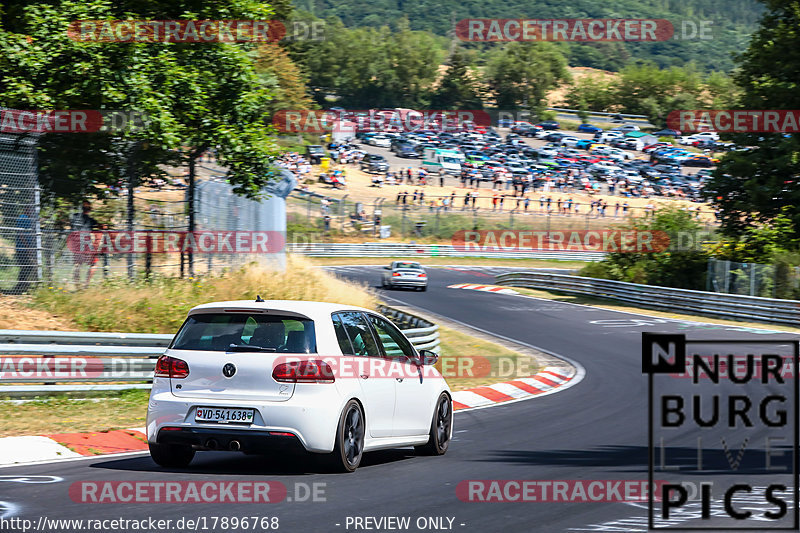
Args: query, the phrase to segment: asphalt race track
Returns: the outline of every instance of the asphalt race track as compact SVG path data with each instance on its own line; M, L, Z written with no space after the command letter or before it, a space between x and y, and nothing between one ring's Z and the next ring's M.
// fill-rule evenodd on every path
M41 515L51 519L88 518L177 518L266 516L279 518L280 532L326 532L368 530L354 527L352 517L411 517L410 531L419 531L415 523L418 517L446 517L438 529L470 532L647 531L647 503L526 502L496 503L460 501L455 488L462 480L648 480L647 377L641 373L641 331L684 333L691 339L789 339L792 335L658 319L557 302L516 296L446 288L455 283L492 283L493 274L504 269L467 267L429 269L429 291L382 291L388 303L399 302L573 359L585 369L583 381L555 395L456 414L454 441L445 457L415 457L412 450L368 453L357 472L350 475L317 474L307 461L279 456L262 458L217 452L199 453L189 469L169 471L156 466L146 454L72 461L0 469L0 498L16 517L37 521ZM315 482L324 484L324 501L287 501L271 504L106 504L74 503L67 491L76 481L127 481L269 480L284 483L292 500ZM381 267L333 267L339 275L378 286ZM14 476L56 475L53 483L25 483Z

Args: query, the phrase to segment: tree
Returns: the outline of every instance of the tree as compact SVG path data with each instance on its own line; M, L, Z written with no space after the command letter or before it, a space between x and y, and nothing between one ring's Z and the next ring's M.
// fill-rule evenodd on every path
M240 192L253 195L269 180L267 164L278 151L262 121L272 94L260 84L247 53L251 45L216 43L191 44L177 43L107 43L79 42L68 37L66 29L71 21L106 19L270 19L273 13L268 5L250 0L207 1L199 11L193 3L94 0L91 4L66 0L11 5L0 17L0 99L6 106L25 109L97 109L139 111L149 119L143 127L112 134L44 134L39 164L42 183L55 195L75 198L108 191L104 186L134 177L147 179L164 174L162 165L187 161L186 156L212 144L219 144L222 163L230 167L229 179Z
M255 68L262 85L270 90L273 95L269 103L270 114L287 109L296 110L309 109L315 105L307 93L307 76L291 59L288 52L279 45L274 43L268 43L258 47L255 59Z
M606 258L599 262L589 264L580 271L580 275L599 278L671 287L701 290L705 290L705 275L709 255L708 251L700 249L682 250L674 247L666 251L647 253L609 252ZM626 223L619 229L631 231L649 232L653 235L667 235L671 244L679 245L683 241L680 237L684 233L697 234L701 229L701 224L688 212L675 207L657 209L652 218L635 220Z
M431 107L437 109L482 109L483 105L478 84L479 80L475 70L470 69L469 57L461 47L457 47L451 55L447 63L447 67L431 99Z
M769 223L784 212L798 232L800 225L800 136L753 132L732 135L731 140L749 149L730 152L723 157L707 186L707 194L721 211L723 229L728 235L739 236L758 223ZM735 79L742 91L739 108L770 110L777 109L800 110L800 33L796 31L800 24L800 3L796 0L762 0L768 9L746 51L738 58L739 66Z
M538 112L545 108L545 98L548 92L570 78L565 57L555 44L547 42L512 42L490 53L487 63L485 78L490 92L493 94L497 107L501 109L531 109Z
M318 103L324 105L329 102L329 96L335 96L339 106L361 109L377 107L427 107L431 86L437 75L438 66L442 59L443 51L438 39L427 33L411 31L406 20L399 21L394 31L389 27L348 29L337 19L327 19L325 27L325 39L321 41L291 43L288 48L293 59L303 66L309 77L309 84Z

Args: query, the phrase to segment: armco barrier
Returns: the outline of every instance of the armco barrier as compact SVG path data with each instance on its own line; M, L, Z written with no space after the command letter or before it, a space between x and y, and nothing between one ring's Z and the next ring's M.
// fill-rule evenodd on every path
M597 261L605 258L605 253L599 252L563 252L546 250L522 251L473 251L459 250L451 245L398 243L392 242L371 242L369 243L287 243L287 251L313 257L469 257L494 258L535 259L549 259L571 261Z
M172 340L173 335L148 334L10 330L0 330L0 379L0 396L13 398L46 394L150 388L156 361ZM4 372L11 372L6 362L10 358L15 358L36 357L38 361L48 358L84 358L85 365L72 375L61 374L49 380L57 383L46 383L42 373L3 379ZM415 316L386 306L380 306L379 311L396 323L418 350L427 349L438 353L440 340L437 325Z
M585 277L533 272L505 273L496 277L496 284L518 287L550 290L572 294L578 294L623 301L647 307L675 311L681 311L719 317L741 319L795 325L800 325L800 301L775 299L653 286Z

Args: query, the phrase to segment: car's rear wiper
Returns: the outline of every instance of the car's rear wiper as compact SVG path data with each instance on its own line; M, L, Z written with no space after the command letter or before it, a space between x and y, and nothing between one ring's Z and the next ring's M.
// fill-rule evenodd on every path
M230 344L227 351L255 351L272 352L276 352L278 348L273 348L265 347L250 345L234 344Z

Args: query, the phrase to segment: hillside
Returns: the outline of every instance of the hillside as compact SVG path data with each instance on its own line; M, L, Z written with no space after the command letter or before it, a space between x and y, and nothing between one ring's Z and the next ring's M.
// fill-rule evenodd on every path
M607 70L618 70L631 60L651 60L660 66L683 65L693 61L703 70L718 70L729 71L733 66L732 56L743 50L759 19L763 6L756 0L573 0L567 3L560 0L443 0L433 2L427 0L294 0L295 7L321 18L332 16L340 18L346 26L382 26L407 17L412 29L429 31L439 35L447 35L452 29L454 22L467 18L661 18L670 20L679 34L682 21L711 21L711 38L704 40L673 40L653 43L582 43L562 44L567 50L571 66L584 66ZM494 45L470 43L468 46L480 49Z

